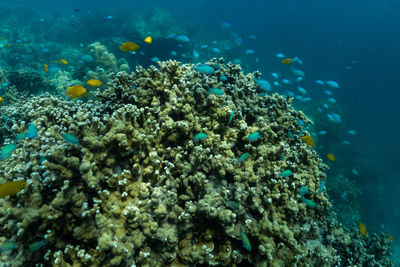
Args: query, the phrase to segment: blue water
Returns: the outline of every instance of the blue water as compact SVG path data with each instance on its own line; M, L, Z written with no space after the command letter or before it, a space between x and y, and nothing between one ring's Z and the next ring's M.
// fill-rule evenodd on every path
M298 84L306 89L311 100L303 103L295 100L293 105L304 110L309 117L314 119L317 129L329 131L327 136L320 136L316 149L329 165L327 189L335 179L348 179L362 192L357 199L357 214L342 223L352 227L362 221L370 231L390 233L395 239L394 245L399 245L400 235L400 180L398 167L400 160L399 122L400 92L399 84L400 40L400 2L396 0L388 1L375 0L297 1L290 0L270 1L210 1L206 0L190 1L100 1L21 1L0 1L0 21L5 20L11 9L15 11L16 23L10 33L16 33L22 28L32 31L30 38L24 38L23 43L63 42L73 46L86 45L100 40L118 57L125 56L115 44L118 40L139 38L134 29L125 26L126 21L133 13L151 17L156 7L165 10L190 39L190 43L181 48L176 41L165 38L142 50L146 55L127 59L131 66L138 64L146 66L152 64L151 57L155 56L163 60L171 58L170 51L175 50L178 54L177 59L183 62L206 62L212 55L230 60L240 58L245 72L260 71L264 79L272 82L271 72L277 72L281 78L288 77L296 84L289 70L275 55L282 52L287 57L299 57L305 64L292 66L305 72L305 78ZM329 124L325 115L320 116L316 108L328 99L321 86L315 84L316 79L337 81L341 87L336 89L330 88L336 101L335 112L339 111L342 121L339 125ZM199 46L222 40L230 40L230 49L224 49L221 43L213 45L221 50L221 54L203 53ZM338 192L331 192L334 204L349 206L348 199ZM2 67L21 68L21 61L7 60ZM325 153L334 153L336 162L327 162ZM232 33L242 38L241 45L234 45ZM192 59L193 48L200 53L200 59ZM286 95L287 90L276 86L275 91ZM8 34L7 38L14 43L19 37ZM354 129L358 133L353 136L348 135L347 131ZM230 28L221 28L222 22L229 22ZM254 49L254 54L245 54L246 49ZM351 169L356 169L360 175L353 175ZM290 90L299 94L293 84ZM340 144L345 140L350 141L350 145ZM248 38L251 33L256 39Z

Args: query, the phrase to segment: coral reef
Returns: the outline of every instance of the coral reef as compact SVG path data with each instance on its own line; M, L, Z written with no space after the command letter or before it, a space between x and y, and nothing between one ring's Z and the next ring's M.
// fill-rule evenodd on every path
M386 256L390 245L384 237L370 236L362 237L355 232L348 232L329 219L331 206L326 193L316 194L326 167L313 149L301 140L301 128L297 119L310 123L303 113L291 108L291 99L276 95L259 96L262 90L254 81L260 73L243 74L240 66L214 59L207 64L216 70L211 74L204 74L193 69L194 65L168 61L146 69L140 67L130 75L124 72L109 75L108 89L96 91L97 98L86 102L70 101L50 95L41 95L15 105L1 107L1 112L9 115L13 130L21 131L30 122L38 128L38 138L21 140L11 157L0 163L0 181L25 180L29 185L18 195L0 200L0 223L2 240L15 240L17 246L13 251L0 256L3 262L13 257L16 264L24 265L45 262L54 266L146 266L218 265L229 266L245 263L260 266L288 266L381 265L388 266L392 264ZM306 184L311 192L304 197L317 204L315 208L307 206L298 191ZM44 238L46 244L35 252L27 252L28 244ZM66 133L74 134L81 145L66 144L61 135ZM257 130L262 137L251 143L247 137ZM204 140L191 140L199 131L208 135ZM220 88L224 95L209 94L210 88ZM238 158L247 152L251 155L239 163ZM244 236L248 237L251 246L243 246ZM280 176L286 169L293 173L287 177ZM220 75L225 75L228 81L219 81ZM233 109L236 114L227 126ZM108 65L115 70L115 63ZM288 136L289 129L294 138Z

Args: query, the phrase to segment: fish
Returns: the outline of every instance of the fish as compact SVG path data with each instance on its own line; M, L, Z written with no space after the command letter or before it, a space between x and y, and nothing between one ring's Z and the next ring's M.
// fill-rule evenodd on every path
M367 233L367 230L365 226L361 221L359 224L359 231L362 236L365 237Z
M328 101L332 103L336 103L336 100L334 98L330 97L329 99L328 97Z
M9 48L13 47L13 44L11 43L10 42L7 46L7 48Z
M264 91L269 91L271 90L271 86L269 82L265 80L261 79L256 79L255 77L254 81L257 85L261 87Z
M21 132L23 133L20 133L16 136L15 141L18 142L26 138L27 136L26 132Z
M237 163L241 163L243 161L248 157L250 156L250 153L247 152L245 153L238 158Z
M277 53L275 56L275 57L280 58L284 58L284 54L282 53Z
M282 60L281 63L287 65L293 64L292 63L292 58L286 58Z
M184 35L178 35L175 37L175 41L176 40L179 42L186 43L190 41L190 38Z
M291 84L291 81L285 78L283 80L282 78L282 83L287 84Z
M75 86L67 87L67 92L66 94L70 96L71 99L75 98L79 98L84 96L86 93L86 89L81 85L73 85Z
M227 81L228 80L227 76L223 75L220 75L219 78L221 81Z
M17 244L16 242L12 241L8 241L4 242L4 243L0 245L0 253L6 252L11 250L15 248Z
M334 155L330 153L328 154L327 155L328 160L332 161L336 161L336 159Z
M310 191L309 191L307 186L304 186L300 188L299 191L301 195L305 195L310 193Z
M144 42L148 43L149 44L153 43L152 42L152 37L151 36L147 36L144 40Z
M335 81L329 80L325 82L327 83L326 84L331 87L334 88L339 88L340 87L338 83Z
M232 110L230 117L228 121L228 126L229 126L233 118L235 111L236 110Z
M11 181L0 185L0 198L3 198L9 196L13 196L15 195L24 189L27 183L24 181Z
M287 170L282 171L280 175L278 176L283 177L288 177L292 175L293 174L291 170L287 169Z
M241 227L240 234L241 238L243 247L248 251L251 252L252 249L249 238L248 237Z
M46 244L46 240L42 239L43 240L33 242L28 245L28 250L31 252L35 251L39 249L45 245Z
M28 128L26 133L26 137L32 139L36 137L37 133L37 129L33 123L30 123L28 126Z
M15 149L17 145L18 144L11 143L13 144L8 144L1 149L0 152L0 161L3 160L7 159L8 158L12 155L12 153Z
M251 142L256 141L262 137L262 135L257 131L255 132L254 132L248 135L248 140L251 141Z
M45 73L46 72L48 71L48 65L46 64L44 64L43 68Z
M203 141L206 137L207 139L208 135L202 132L198 133L191 139L194 141Z
M294 135L289 129L288 134L289 139L293 139L294 137Z
M197 59L200 57L200 54L195 50L194 49L192 53L194 58Z
M60 59L59 62L65 65L67 65L69 62L65 59Z
M222 51L218 48L214 47L210 50L213 50L211 51L217 54L220 54L221 52Z
M238 202L234 201L227 201L223 202L224 205L229 208L233 210L234 211L235 211L239 210L239 206L240 207Z
M154 63L159 61L160 59L157 57L152 57L151 59L152 63L153 61Z
M323 179L320 184L320 185L319 189L317 193L320 194L322 193L326 183Z
M323 85L326 83L324 81L320 80L316 80L315 83L319 85Z
M299 82L303 80L303 76L300 76L296 78L296 82Z
M256 52L252 49L247 49L246 51L245 49L245 54L252 54Z
M301 65L303 65L303 62L300 58L296 56L296 57L293 58L292 62L296 62L300 64Z
M353 175L357 176L361 175L360 174L358 170L353 168L351 171L352 171Z
M323 91L325 92L325 94L330 96L333 95L332 91L328 90Z
M272 75L272 76L277 79L279 78L279 75L276 73L274 72L270 74Z
M353 136L357 134L356 130L349 130L346 132L350 135L354 135Z
M208 93L211 94L215 95L220 96L224 95L224 93L221 89L217 88L212 88L208 90Z
M315 142L313 138L311 136L307 135L308 136L303 136L301 137L302 141L306 143L308 145L313 147L314 145L315 147Z
M206 64L202 64L198 65L192 68L199 72L206 74L213 74L215 71L216 70L212 67Z
M131 51L129 52L134 52L139 49L139 45L135 44L137 43L131 42L123 42L121 46L120 45L120 50L125 51L123 52Z
M308 199L303 196L301 196L302 201L306 204L307 207L313 208L317 208L318 206L318 205L315 201Z
M3 101L3 97L0 96L0 105Z
M63 134L62 137L66 142L74 145L81 146L78 140L74 135L67 133L68 134Z
M389 240L394 241L394 237L392 235L388 234L387 235L387 236Z
M307 90L301 87L297 87L298 91L302 94L307 95Z
M296 76L304 77L305 75L305 74L302 70L296 69L292 67L291 69L292 73Z
M328 115L327 113L328 120L332 122L332 123L339 124L343 121L342 120L339 114L335 113L329 113Z
M101 86L102 84L103 83L99 80L95 79L89 79L87 82L88 85L95 87Z

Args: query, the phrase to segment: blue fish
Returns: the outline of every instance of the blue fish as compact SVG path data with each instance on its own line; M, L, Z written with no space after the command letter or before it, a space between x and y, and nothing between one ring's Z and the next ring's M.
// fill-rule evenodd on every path
M300 193L301 195L305 195L310 193L310 191L309 191L307 186L304 186L300 188Z
M207 74L213 74L215 71L216 70L212 67L206 64L201 64L196 66L192 69L194 69L202 73Z
M240 232L242 243L243 247L248 251L251 252L252 249L249 238L248 237L245 232L241 229Z
M287 156L283 155L282 156L281 161L285 160L285 157Z
M219 96L225 95L224 94L224 93L221 89L217 88L212 88L208 90L208 91L209 94L213 94Z
M62 137L65 141L69 143L74 145L81 146L79 142L78 143L78 139L73 135L68 133L67 134L63 134Z
M292 171L287 169L287 170L282 171L280 175L282 177L288 177L292 175L293 174Z
M321 194L323 192L325 185L325 181L323 181L325 180L321 181L319 191L318 189L318 194Z
M46 243L46 242L43 238L42 240L34 242L28 245L28 250L31 252L35 251L39 249L45 245Z
M0 150L0 160L3 160L9 158L12 154L12 153L15 149L17 145L18 144L9 144L5 146Z
M8 241L4 242L4 243L0 245L0 253L12 250L13 249L16 247L17 243L12 241Z
M202 141L206 138L207 138L208 135L204 133L200 132L201 133L197 133L192 139L194 141Z
M21 141L21 140L26 138L27 137L27 133L23 132L24 133L20 133L16 136L15 141L17 142Z
M235 111L236 110L232 110L228 123L228 127L229 126L233 118Z
M307 199L303 196L301 196L301 198L306 205L307 207L316 208L318 207L318 205L315 201L308 199Z
M252 141L256 141L262 137L262 135L257 131L255 132L254 132L248 135L248 137L249 141L254 142Z
M28 125L28 128L26 133L26 137L32 139L36 137L37 133L37 129L33 123L32 123Z
M6 114L5 116L4 114L3 119L5 122L8 122L9 118Z
M222 203L224 204L224 205L229 208L233 210L234 211L235 211L239 210L240 207L238 202L234 201L226 201Z
M271 91L271 86L269 82L265 80L259 79L254 79L254 82L258 85L265 91Z
M288 133L288 137L291 139L294 139L294 135L289 129Z
M237 163L241 163L243 161L249 156L250 156L250 153L247 152L245 153L241 156L238 158Z
M227 76L223 75L220 75L219 78L221 81L227 81L228 80Z
M299 125L300 126L302 127L306 124L302 121L304 120L298 119L297 120L297 121Z

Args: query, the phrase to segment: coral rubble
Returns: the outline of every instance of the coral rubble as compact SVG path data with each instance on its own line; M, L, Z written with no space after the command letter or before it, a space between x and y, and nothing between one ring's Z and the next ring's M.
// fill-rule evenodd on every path
M291 99L276 94L262 96L263 91L254 81L260 73L243 74L240 66L214 59L207 64L216 70L210 75L196 71L193 65L167 61L146 69L139 67L131 76L124 72L109 75L108 89L96 91L97 97L85 103L47 95L36 96L17 105L1 107L1 112L9 115L13 130L23 132L29 123L34 123L38 130L38 138L21 140L11 157L1 163L0 182L23 179L28 183L24 191L15 196L0 200L1 240L14 240L17 244L13 251L0 256L3 262L11 259L20 264L47 262L54 266L176 266L213 265L233 266L240 263L249 263L259 266L310 266L391 265L386 256L390 245L388 240L380 236L362 237L354 232L345 231L340 225L330 220L331 206L326 193L317 194L320 182L326 179L324 172L325 166L313 149L302 141L298 119L309 122L305 115L291 107ZM305 197L318 205L309 208L302 199L299 189L306 185L310 192ZM72 134L78 138L80 146L66 143L61 136L67 133ZM46 241L43 247L33 252L28 252L27 245L42 239ZM194 135L201 132L207 135L203 140L193 140ZM208 94L210 88L220 88L223 94ZM261 136L252 142L247 137L257 131ZM242 247L243 236L247 237L251 246ZM109 66L113 71L117 67L110 56ZM290 170L292 174L286 177L280 176L284 170ZM238 163L238 158L245 153L249 153L248 157ZM92 54L102 59L106 52ZM232 109L236 113L228 127ZM221 75L227 76L226 82L218 80Z

